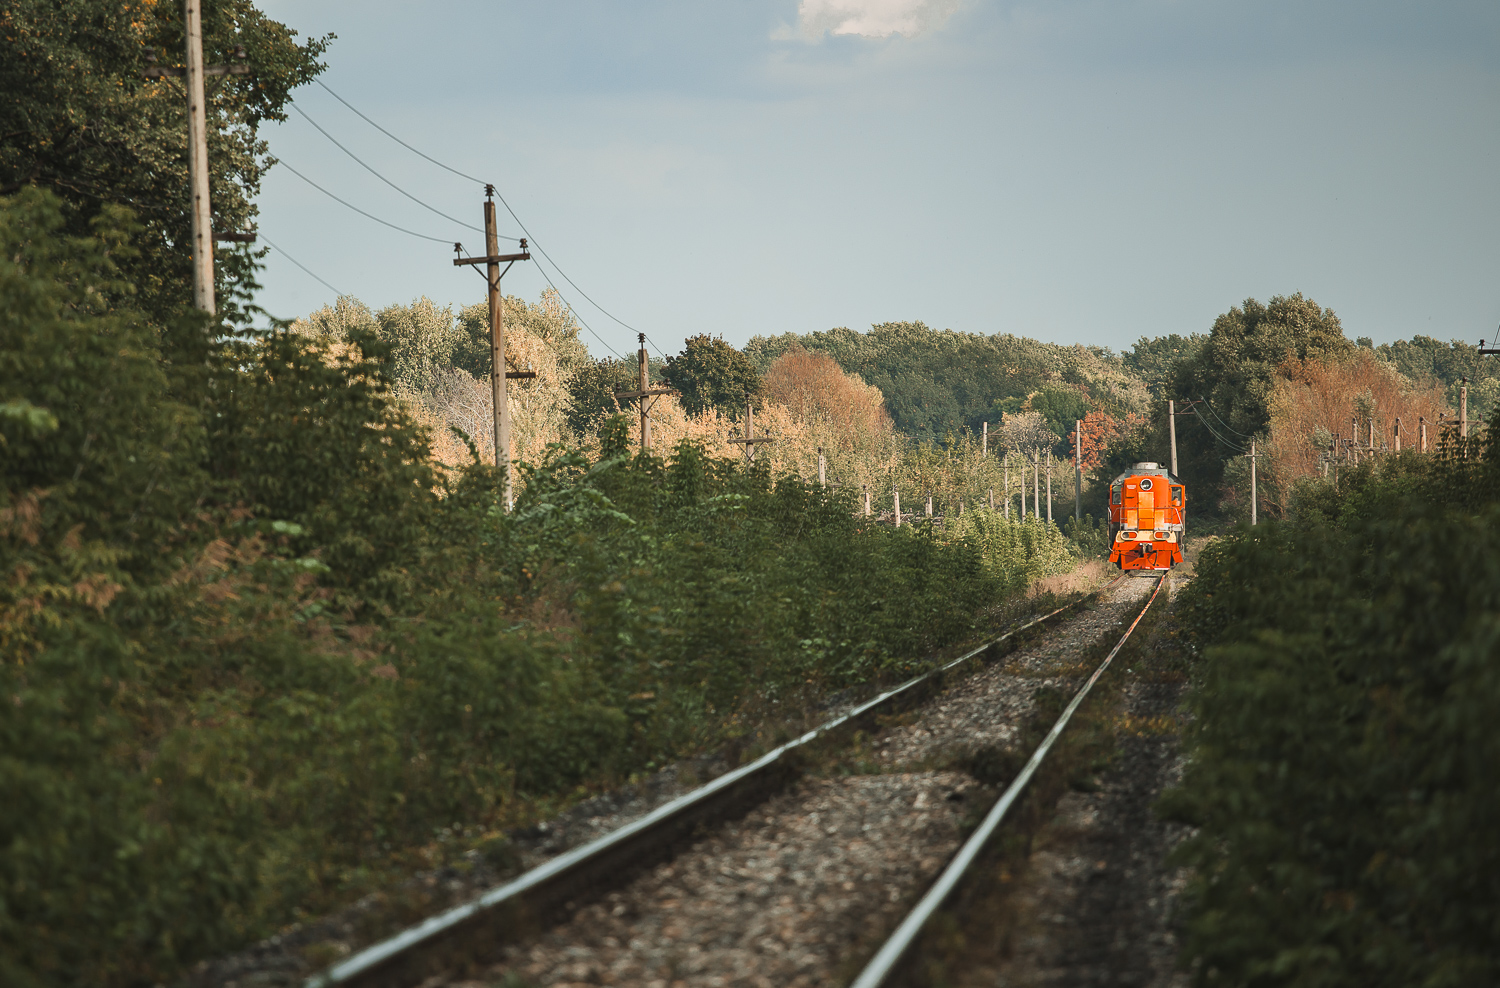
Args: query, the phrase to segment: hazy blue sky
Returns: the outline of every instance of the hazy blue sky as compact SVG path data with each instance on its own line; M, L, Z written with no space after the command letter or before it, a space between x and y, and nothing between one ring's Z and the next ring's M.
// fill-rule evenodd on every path
M1500 4L1201 0L720 0L716 2L458 2L438 4L265 0L263 9L305 35L334 32L326 84L393 133L457 169L495 183L534 235L584 292L670 353L705 330L740 345L752 335L918 319L939 328L1127 348L1142 335L1204 331L1231 304L1301 291L1339 313L1350 336L1490 339L1500 308ZM277 167L261 195L260 231L327 282L375 307L426 295L444 304L479 301L483 279L450 266L451 247L406 236L358 216ZM297 115L267 132L274 153L326 188L384 219L479 252L483 237L424 210L370 176ZM387 140L315 85L299 90L298 106L393 182L461 220L481 226L482 190ZM333 299L332 292L272 252L261 301L276 315L297 316ZM634 336L560 282L566 300L615 350L633 350ZM538 264L517 264L505 288L534 300L545 285Z

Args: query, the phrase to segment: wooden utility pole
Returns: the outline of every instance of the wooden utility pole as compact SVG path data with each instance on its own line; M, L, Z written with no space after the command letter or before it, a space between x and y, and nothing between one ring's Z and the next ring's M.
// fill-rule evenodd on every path
M652 388L649 379L649 357L646 347L645 333L638 333L638 352L637 389L629 391L615 391L616 398L626 400L637 399L639 404L640 427L640 450L643 455L650 447L651 439L649 412L654 401L649 400L664 395L678 395L679 391L669 388ZM751 455L749 459L753 460L753 446L747 448ZM734 443L742 440L729 440ZM747 421L747 436L749 427Z
M1008 451L1004 454L1003 460L1004 474L1003 473L1004 493L1004 517L1008 520L1010 516L1009 485L1009 454Z
M1051 462L1052 464L1051 451L1049 448L1046 453L1046 464L1047 468L1046 472L1047 510L1046 519L1049 525L1053 520L1053 502L1052 481Z
M1172 477L1178 477L1178 463L1175 421L1175 400L1169 399L1168 403L1169 407L1170 466Z
M1075 524L1081 523L1081 428L1082 420L1077 420L1075 428Z
M871 515L871 495L867 484L863 485L864 505L864 517L868 519Z
M1420 450L1423 454L1427 452L1427 426L1425 416L1419 416L1419 430Z
M1258 525L1258 515L1257 508L1258 502L1256 460L1257 462L1256 443L1253 438L1251 448L1248 456L1251 461L1251 522L1252 526Z
M184 0L186 44L186 84L188 103L189 170L191 201L191 228L193 263L193 290L195 307L210 314L215 313L213 244L207 146L206 99L199 0Z
M987 456L988 434L988 423L986 421L982 423L982 455Z
M510 453L511 423L508 405L507 379L514 377L535 377L534 372L509 372L506 368L505 345L501 280L515 262L531 259L525 239L520 239L520 252L503 255L499 254L493 185L486 185L486 200L483 205L486 245L486 255L466 258L461 256L454 258L454 266L470 266L485 265L489 308L492 361L491 383L495 465L502 471L503 496L507 512L512 504L512 473ZM461 253L461 246L455 243L455 253ZM507 265L503 271L499 266L503 261Z
M988 503L990 512L994 510L994 496L993 489L992 487L988 489Z
M1460 423L1459 434L1461 439L1467 439L1468 435L1467 392L1467 377L1461 378L1460 401Z
M1033 504L1034 514L1040 521L1041 515L1040 486L1040 451L1033 451Z
M650 389L649 372L649 360L644 333L640 333L638 341L638 388L641 392L640 409L640 447L643 454L650 446L650 432L649 405L647 393Z
M895 526L899 528L901 525L901 512L900 505L899 490L893 487L893 505L895 521Z
M1367 423L1368 427L1368 448L1372 458L1376 450L1376 439L1375 418L1370 416Z
M1401 421L1400 417L1396 417L1394 421L1394 452L1398 454L1402 451Z
M930 519L933 515L933 496L927 495L925 503L925 516Z
M185 67L157 66L154 49L146 49L147 69L142 73L147 79L174 77L183 79L187 98L189 184L194 307L213 315L216 310L213 243L215 239L253 242L254 234L235 233L215 234L212 225L207 142L206 77L250 74L243 46L235 49L237 64L204 65L200 0L184 0L185 42Z
M1019 480L1019 511L1018 520L1024 522L1026 515L1026 505L1025 464L1024 453L1021 458L1021 464Z
M770 437L762 436L758 437L754 435L753 417L753 404L747 402L745 422L745 436L741 438L734 438L729 440L730 443L743 445L747 465L753 464L755 457L755 445L771 441Z
M823 447L818 446L818 482L820 486L826 488L826 459L823 452Z

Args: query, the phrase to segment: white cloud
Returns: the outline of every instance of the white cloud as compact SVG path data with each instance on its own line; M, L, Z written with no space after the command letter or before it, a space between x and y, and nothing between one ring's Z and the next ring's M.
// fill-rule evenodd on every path
M821 39L825 34L858 36L868 38L884 38L896 34L912 37L942 25L958 6L960 0L800 0L798 10L798 30L803 37L813 40Z

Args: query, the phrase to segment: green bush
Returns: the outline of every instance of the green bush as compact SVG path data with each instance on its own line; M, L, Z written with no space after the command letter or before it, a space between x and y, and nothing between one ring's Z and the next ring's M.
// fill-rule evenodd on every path
M1205 550L1183 604L1185 619L1204 649L1194 690L1190 756L1182 787L1166 798L1166 809L1200 828L1180 853L1196 872L1189 900L1187 953L1197 960L1200 984L1334 986L1495 984L1500 973L1500 846L1492 837L1500 806L1500 736L1492 726L1500 701L1500 507L1493 503L1497 460L1492 449L1484 462L1410 457L1347 478L1337 499L1328 491L1305 491L1297 521L1243 528Z
M972 635L981 611L1073 557L1057 530L974 513L944 530L878 527L859 516L851 499L679 448L668 459L630 454L623 420L606 423L597 460L559 447L531 466L514 512L503 511L496 470L480 464L445 474L430 462L426 437L393 398L388 349L359 333L339 345L282 331L249 340L218 333L194 312L164 326L127 307L115 260L130 250L130 218L107 210L91 238L63 237L56 201L32 192L0 202L0 700L0 848L0 981L7 985L130 985L168 981L187 966L360 895L391 877L440 862L453 827L485 835L527 821L584 785L603 785L693 751L780 727L829 690L909 674L937 648Z

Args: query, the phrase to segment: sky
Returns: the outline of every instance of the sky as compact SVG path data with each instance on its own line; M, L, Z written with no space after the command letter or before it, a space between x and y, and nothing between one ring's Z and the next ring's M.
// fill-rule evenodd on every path
M1217 315L1244 301L1300 292L1338 313L1348 337L1493 339L1500 306L1500 3L1368 0L734 0L391 3L387 0L261 0L262 10L307 37L334 33L322 82L297 90L297 112L263 132L278 160L259 195L261 243L270 243L260 303L279 318L303 315L347 293L376 309L425 297L456 306L483 300L483 276L452 264L453 241L482 254L483 186L423 159L363 121L333 94L424 155L495 187L543 251L505 276L505 292L535 301L551 281L589 329L583 336L596 356L633 351L639 329L661 355L681 351L685 337L706 332L741 346L752 336L917 319L935 328L1127 349L1142 336L1208 331ZM311 187L290 168L367 213L432 240L384 227ZM524 235L501 206L501 234ZM433 211L377 179L355 157Z

